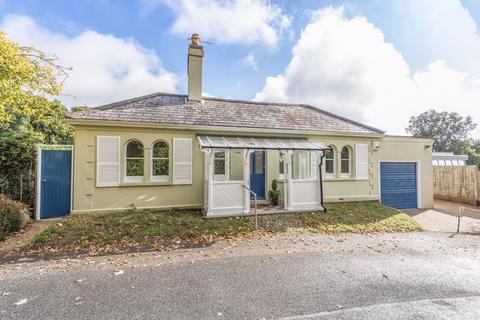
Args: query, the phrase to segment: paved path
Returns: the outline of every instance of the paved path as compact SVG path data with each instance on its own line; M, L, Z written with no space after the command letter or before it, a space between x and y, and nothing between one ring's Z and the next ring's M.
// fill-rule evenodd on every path
M410 233L405 234L351 235L336 236L292 234L271 238L233 242L220 242L209 248L160 253L149 253L69 260L25 262L0 266L0 319L9 319L480 319L480 244L477 236L461 235L451 238L441 233Z
M27 224L24 229L19 232L9 236L6 240L0 242L0 256L17 251L24 246L28 244L32 241L35 236L44 230L50 225L57 222L60 219L46 219L44 220L36 221L32 221Z
M405 210L405 212L411 216L415 220L425 229L430 231L455 233L457 231L458 219L458 209L459 205L466 207L461 218L461 226L460 231L464 233L480 234L480 207L440 200L435 200L434 207L433 209L421 209Z

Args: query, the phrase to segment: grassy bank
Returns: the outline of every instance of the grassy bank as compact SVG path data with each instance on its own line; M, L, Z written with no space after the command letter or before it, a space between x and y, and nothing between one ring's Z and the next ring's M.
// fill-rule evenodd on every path
M47 250L53 252L84 250L96 252L102 252L129 247L139 247L164 248L198 246L207 245L219 239L228 239L286 232L342 233L401 232L418 231L422 228L407 215L383 206L377 202L327 204L327 213L298 213L265 215L258 218L259 230L254 230L254 217L245 217L205 219L200 212L190 211L166 212L142 211L133 211L122 213L72 215L51 226L35 237L29 250Z

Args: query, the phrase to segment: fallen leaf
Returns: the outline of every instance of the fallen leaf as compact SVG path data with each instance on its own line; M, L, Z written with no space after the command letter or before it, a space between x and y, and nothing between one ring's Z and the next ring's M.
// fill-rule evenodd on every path
M15 303L16 306L22 305L26 303L27 301L27 299L23 299Z
M116 276L124 274L124 270L119 270L114 272L114 276Z

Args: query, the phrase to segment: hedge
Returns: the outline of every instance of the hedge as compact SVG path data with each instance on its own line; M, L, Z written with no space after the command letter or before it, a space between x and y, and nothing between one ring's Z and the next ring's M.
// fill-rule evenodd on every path
M20 230L24 223L24 217L23 212L28 209L24 204L10 199L4 195L0 194L0 240L4 240L7 236L12 233Z

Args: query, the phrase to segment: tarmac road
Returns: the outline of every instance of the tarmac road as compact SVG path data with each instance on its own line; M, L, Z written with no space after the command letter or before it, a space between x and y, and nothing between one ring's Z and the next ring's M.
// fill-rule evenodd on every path
M209 248L129 255L48 261L20 262L0 266L0 319L451 319L480 319L480 236L460 235L450 239L446 233L410 233L405 234L350 235L336 236L295 234L272 238L218 243Z

